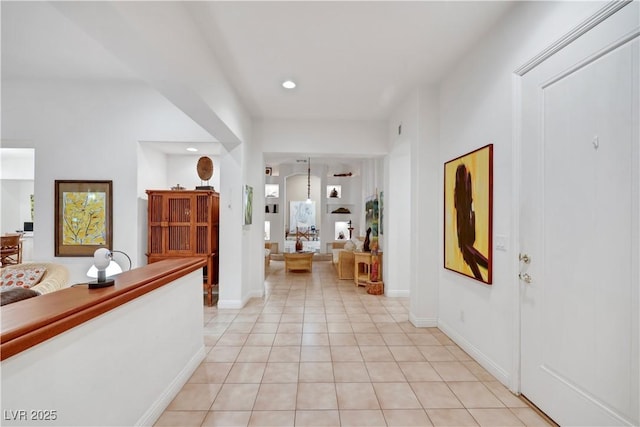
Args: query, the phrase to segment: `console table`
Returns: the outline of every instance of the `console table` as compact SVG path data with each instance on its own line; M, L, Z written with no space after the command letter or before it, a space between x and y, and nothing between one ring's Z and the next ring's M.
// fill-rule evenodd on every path
M378 271L377 280L381 280L382 276L382 252L378 252L376 256L369 252L354 252L354 282L356 286L366 286L367 282L371 282L371 269L373 261L373 257L377 257Z

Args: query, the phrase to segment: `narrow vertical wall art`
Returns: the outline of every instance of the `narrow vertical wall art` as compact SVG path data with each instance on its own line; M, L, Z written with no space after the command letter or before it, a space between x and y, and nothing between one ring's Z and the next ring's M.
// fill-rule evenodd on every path
M253 193L253 187L245 184L243 195L243 207L244 225L248 225L252 224L252 215Z
M487 284L492 284L492 225L493 203L493 143L449 161L444 164L444 267Z

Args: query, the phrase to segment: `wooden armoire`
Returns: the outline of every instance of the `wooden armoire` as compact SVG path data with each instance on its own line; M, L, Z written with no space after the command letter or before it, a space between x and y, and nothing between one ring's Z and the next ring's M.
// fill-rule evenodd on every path
M206 259L207 265L204 270L203 281L207 304L213 306L213 287L218 284L219 212L219 193L211 190L147 190L148 200L148 242L147 251L148 263L170 258L192 257Z

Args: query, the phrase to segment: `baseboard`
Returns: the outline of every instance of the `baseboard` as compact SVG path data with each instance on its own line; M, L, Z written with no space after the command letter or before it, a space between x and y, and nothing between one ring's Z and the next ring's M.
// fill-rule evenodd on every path
M409 313L409 320L414 326L419 327L436 327L438 326L438 322L437 318L422 318L416 317L413 313Z
M135 426L151 426L157 421L165 410L187 382L204 359L207 354L203 345L194 355L167 388L135 424Z
M262 298L264 294L262 290L257 290L250 292L241 300L218 300L217 305L218 309L240 309L244 307L251 298Z
M487 356L463 337L456 332L444 322L443 323L440 319L437 326L452 340L462 349L468 354L485 369L504 385L509 387L510 381L510 374L492 361L492 359Z
M385 290L385 296L388 297L410 297L410 291L408 290Z
M242 300L223 300L219 299L217 303L217 308L220 309L239 309L243 308L244 304Z
M265 295L264 294L263 290L256 290L249 292L243 299L243 307L247 304L250 299L255 298L261 298Z

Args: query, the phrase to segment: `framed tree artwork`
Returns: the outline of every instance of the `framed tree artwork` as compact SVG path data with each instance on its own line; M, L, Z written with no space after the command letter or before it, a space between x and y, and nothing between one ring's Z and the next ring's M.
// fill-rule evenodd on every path
M493 200L493 143L444 163L444 267L487 284L492 284L492 247L493 243L492 228Z
M104 247L112 249L112 181L55 180L55 256L91 257L96 249Z

